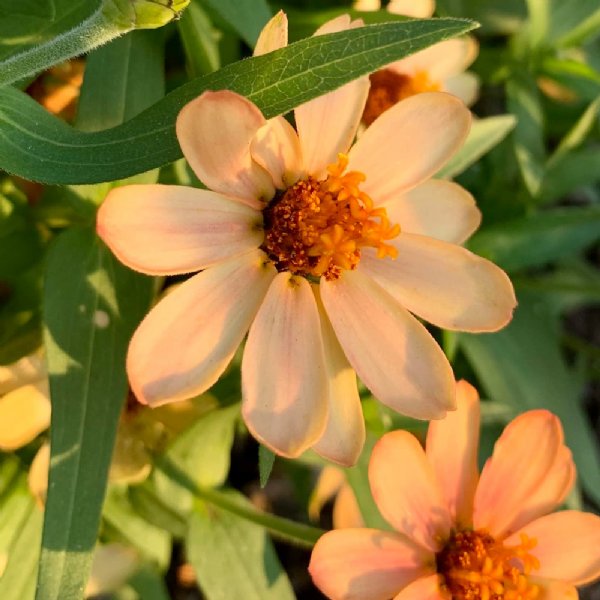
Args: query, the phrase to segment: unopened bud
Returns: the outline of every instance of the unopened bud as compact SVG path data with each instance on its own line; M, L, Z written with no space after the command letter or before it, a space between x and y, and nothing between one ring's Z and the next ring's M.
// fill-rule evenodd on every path
M124 29L151 29L160 27L179 17L191 0L105 0L103 8L104 15L112 22Z

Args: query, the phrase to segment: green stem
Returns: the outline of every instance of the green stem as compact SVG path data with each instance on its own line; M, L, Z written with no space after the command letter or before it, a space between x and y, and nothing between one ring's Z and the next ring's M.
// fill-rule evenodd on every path
M126 25L122 20L119 24L105 15L104 2L100 7L86 19L75 27L55 37L48 41L17 54L0 63L0 86L8 85L17 81L34 75L57 64L74 57L88 52L133 29L134 24Z
M273 535L282 540L301 546L311 548L321 536L326 532L322 529L299 523L289 519L273 515L245 506L234 500L226 494L211 488L200 487L172 462L164 457L160 457L155 460L155 466L165 473L170 478L190 492L196 497L235 515L264 527Z

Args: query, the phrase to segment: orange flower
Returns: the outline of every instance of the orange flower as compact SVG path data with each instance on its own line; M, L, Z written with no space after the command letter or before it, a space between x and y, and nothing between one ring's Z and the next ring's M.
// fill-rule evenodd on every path
M395 533L362 528L334 530L323 535L314 548L309 569L315 583L331 600L553 600L578 598L575 586L585 584L600 576L600 516L571 510L549 514L563 502L576 479L571 453L565 445L560 420L546 410L533 410L519 416L505 428L479 478L477 468L479 405L476 391L467 382L458 382L458 411L430 424L425 452L414 436L402 430L385 434L374 448L369 467L369 478L373 497L385 519L395 528Z

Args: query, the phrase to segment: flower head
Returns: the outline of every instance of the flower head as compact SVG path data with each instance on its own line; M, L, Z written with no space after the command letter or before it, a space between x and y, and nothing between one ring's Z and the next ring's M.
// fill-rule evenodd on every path
M600 516L576 511L550 512L563 502L574 482L575 470L570 452L564 444L561 422L547 410L532 410L517 417L505 428L479 477L477 467L479 405L476 391L467 382L458 382L458 409L445 419L430 423L425 452L415 437L403 430L385 434L374 447L369 468L369 479L373 497L385 519L394 527L395 533L366 529L340 529L323 535L314 548L309 569L317 586L332 600L490 600L577 599L575 587L600 577Z
M206 92L183 108L177 120L177 136L188 163L209 190L160 185L123 187L113 190L99 210L97 232L126 265L148 274L171 275L201 271L156 305L137 330L128 349L127 369L134 392L141 401L154 406L197 395L214 384L249 330L242 366L243 416L252 434L279 454L295 457L310 447L338 463L353 464L364 442L364 425L354 371L384 404L416 418L440 418L455 405L455 384L449 363L429 333L410 312L442 327L472 331L494 331L509 322L515 302L511 284L502 270L458 246L479 224L479 213L471 196L457 184L430 179L464 141L470 125L470 113L458 99L440 92L415 96L387 111L352 147L370 85L365 76L295 109L296 131L282 116L267 121L255 105L231 91ZM259 42L262 52L271 40L286 41L280 29L286 22L279 15ZM317 34L355 26L346 16L326 24Z

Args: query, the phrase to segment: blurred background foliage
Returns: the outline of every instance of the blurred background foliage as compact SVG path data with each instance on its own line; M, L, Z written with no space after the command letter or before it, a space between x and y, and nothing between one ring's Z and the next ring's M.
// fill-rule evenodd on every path
M31 98L81 132L101 132L126 123L181 86L250 55L252 45L268 17L282 7L289 15L291 41L307 37L324 21L351 8L345 1L192 0L180 19L158 29L128 33L78 59L0 89L0 170L0 234L0 365L8 365L39 350L44 338L49 364L53 402L51 477L42 542L43 515L26 483L31 464L47 432L17 450L0 454L0 597L5 600L34 598L42 600L80 598L89 569L93 572L86 594L104 593L119 599L239 598L254 599L320 598L306 576L307 548L331 522L326 509L317 523L309 523L307 508L322 460L311 455L294 462L275 459L248 436L239 417L239 360L235 362L213 389L172 415L149 418L128 394L122 363L129 335L169 281L155 281L124 269L94 235L95 210L111 187L134 181L200 185L182 159L139 174L132 155L129 179L112 177L109 162L92 184L82 185L75 170L57 186L38 182L58 180L69 168L41 149L51 135L59 147L67 129L41 117ZM478 20L479 57L471 68L481 80L480 99L471 109L478 118L466 147L440 176L453 177L474 195L483 214L483 224L467 247L505 268L514 283L520 303L513 322L499 333L482 336L433 331L450 357L457 377L475 383L484 398L481 461L485 460L505 422L526 409L545 407L560 416L578 467L578 483L568 505L600 510L600 8L595 0L437 0L436 16ZM28 48L53 41L93 15L93 2L70 0L0 0L0 67ZM378 404L363 390L365 415L371 442L388 430L401 427L423 435L426 424L402 418ZM381 524L369 495L366 477L367 448L359 464L346 473L367 524ZM147 466L142 477L108 478L115 439ZM362 15L372 23L398 19L384 10ZM581 597L600 598L592 588ZM98 523L101 548L94 550ZM88 161L84 144L77 150Z

